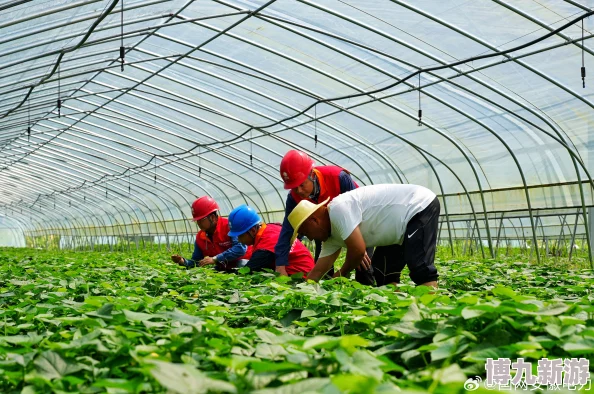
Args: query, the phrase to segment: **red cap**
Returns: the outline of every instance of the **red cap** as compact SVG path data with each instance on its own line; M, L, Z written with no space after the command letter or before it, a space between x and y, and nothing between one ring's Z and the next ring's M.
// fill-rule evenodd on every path
M219 210L219 207L215 200L208 196L203 196L194 201L192 205L192 212L193 220L196 221L200 220L212 213Z
M284 189L292 189L302 184L309 176L314 166L314 162L306 153L295 150L291 150L286 153L281 162L280 167L280 173L281 177L284 182Z

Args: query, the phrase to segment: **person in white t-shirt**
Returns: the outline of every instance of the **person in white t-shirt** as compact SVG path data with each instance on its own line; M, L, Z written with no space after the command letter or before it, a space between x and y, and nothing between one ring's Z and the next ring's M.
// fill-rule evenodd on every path
M422 186L403 184L381 184L362 187L339 195L328 204L328 200L316 205L303 199L288 217L294 230L293 239L300 233L311 239L323 242L320 257L308 278L317 281L332 267L344 246L348 249L343 267L333 277L346 276L354 269L366 264L364 259L366 247L376 247L371 263L378 286L400 282L400 274L405 265L409 267L411 279L418 285L437 286L438 273L434 263L440 204L434 192Z

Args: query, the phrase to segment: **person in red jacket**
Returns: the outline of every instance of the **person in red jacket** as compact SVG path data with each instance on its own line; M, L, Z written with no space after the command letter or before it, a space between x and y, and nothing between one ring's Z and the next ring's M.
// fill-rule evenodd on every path
M253 271L259 271L265 268L275 269L275 255L274 248L277 243L281 230L281 225L274 223L267 224L262 221L260 217L254 209L246 205L241 205L233 210L229 216L229 236L238 238L239 242L252 247L252 253L251 257L245 266L250 268ZM314 267L314 261L308 248L298 240L294 240L288 254L288 264L285 268L287 274L290 275L300 272L307 275Z
M327 199L331 200L341 194L359 188L348 171L338 166L314 166L314 162L305 152L294 150L289 150L282 159L280 167L280 173L285 189L290 190L286 201L285 216L275 250L276 256L276 270L281 274L287 274L285 270L290 242L293 232L293 228L287 218L300 201L306 200L316 204ZM375 282L371 260L374 248L368 248L362 265L355 274L356 280L363 284L374 286ZM321 250L321 242L315 240L315 253L314 261L317 261ZM330 271L330 276L334 273Z
M200 229L196 237L194 251L191 259L186 259L178 255L172 255L171 258L177 264L188 267L214 265L216 270L221 271L230 271L235 268L240 260L248 260L251 256L251 249L238 241L236 237L228 237L229 230L228 219L219 216L219 205L210 197L204 195L193 202L192 207L192 212L193 220L196 221Z

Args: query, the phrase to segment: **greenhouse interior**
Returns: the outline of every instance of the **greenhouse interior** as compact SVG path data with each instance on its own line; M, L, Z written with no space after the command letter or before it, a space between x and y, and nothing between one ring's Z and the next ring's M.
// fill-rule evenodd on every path
M594 44L594 0L267 0L0 0L0 393L335 393L590 392L594 376L594 149Z

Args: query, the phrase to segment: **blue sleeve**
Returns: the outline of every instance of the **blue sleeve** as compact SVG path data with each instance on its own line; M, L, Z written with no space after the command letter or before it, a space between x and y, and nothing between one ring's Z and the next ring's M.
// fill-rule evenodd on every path
M231 237L232 242L232 246L230 248L216 256L217 261L223 262L227 262L239 259L241 257L245 254L247 250L247 246L239 242L237 237Z
M288 257L290 249L290 240L293 234L293 228L288 220L288 216L296 206L297 204L289 192L286 202L286 206L285 215L282 225L282 227L275 249L276 266L288 266Z
M351 175L344 171L341 171L339 175L340 194L353 190L356 189L356 186L351 176Z
M204 256L201 250L196 242L195 241L194 250L191 260L185 259L184 258L186 267L191 267L189 268L196 266L198 261L202 260Z

